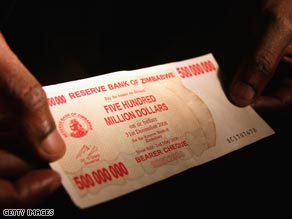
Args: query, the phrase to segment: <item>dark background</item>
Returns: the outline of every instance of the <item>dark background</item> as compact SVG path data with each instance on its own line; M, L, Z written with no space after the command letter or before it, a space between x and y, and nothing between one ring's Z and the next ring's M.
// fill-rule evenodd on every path
M27 1L18 1L2 30L12 48L34 75L45 85L98 75L114 71L135 69L194 57L212 52L219 63L227 80L234 73L234 69L249 45L252 34L247 27L251 19L251 14L258 12L254 1L226 1L192 1L188 3L183 1L167 2L163 4L159 1L136 1L135 3L126 1L107 1L95 3L63 4L46 1L33 2ZM103 204L84 210L75 207L66 193L62 188L38 208L54 208L56 216L62 215L84 218L91 216L95 218L133 218L162 216L166 218L173 216L196 218L200 215L221 217L227 215L236 218L240 216L271 215L276 213L278 218L283 214L290 213L291 203L291 165L290 152L291 142L290 133L291 112L258 112L277 133L274 135L200 166L196 167L165 180Z

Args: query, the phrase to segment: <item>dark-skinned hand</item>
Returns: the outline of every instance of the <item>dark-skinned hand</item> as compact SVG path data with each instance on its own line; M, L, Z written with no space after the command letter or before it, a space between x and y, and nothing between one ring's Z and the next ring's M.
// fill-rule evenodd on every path
M291 109L292 99L292 0L264 0L260 2L260 8L256 16L252 21L254 33L250 48L245 55L240 64L232 83L230 93L231 101L236 105L243 107L252 104L256 109L265 110L280 109L287 108ZM268 86L272 83L277 77L277 84L272 86L273 88L266 92ZM280 71L279 65L286 65Z
M60 176L48 167L48 163L56 160L62 157L65 152L65 145L55 127L54 121L48 107L46 95L39 83L11 50L7 44L2 34L0 32L0 208L30 208L38 204L60 187L61 183Z

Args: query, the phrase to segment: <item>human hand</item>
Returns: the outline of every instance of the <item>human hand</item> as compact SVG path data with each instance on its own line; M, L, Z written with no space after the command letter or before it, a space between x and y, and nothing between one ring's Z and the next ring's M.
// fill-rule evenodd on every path
M24 66L8 46L2 34L0 32L0 208L25 208L35 206L58 188L61 184L60 176L55 172L48 168L44 168L44 163L54 161L62 157L65 152L65 145L55 127L54 121L48 108L46 95L41 86L37 81Z
M256 37L254 37L251 47L241 62L231 85L230 94L231 101L236 105L242 107L251 104L258 109L275 109L291 107L292 103L292 17L292 4L291 0L263 0L261 7L260 12L255 20ZM273 84L271 91L267 95L266 93L268 85L272 84L277 78L277 84ZM286 68L282 69L278 67L283 64Z

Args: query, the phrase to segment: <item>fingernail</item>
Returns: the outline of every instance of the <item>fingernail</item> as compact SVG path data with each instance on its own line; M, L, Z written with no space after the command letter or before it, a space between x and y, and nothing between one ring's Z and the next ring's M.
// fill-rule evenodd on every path
M53 161L60 158L64 155L65 151L65 144L63 140L57 130L55 130L51 133L42 141L41 146L41 147L49 161Z
M241 106L245 105L250 104L250 103L253 99L255 95L255 92L253 88L249 85L245 83L241 82L237 82L233 85L232 89L231 94L233 101L237 103L237 104Z

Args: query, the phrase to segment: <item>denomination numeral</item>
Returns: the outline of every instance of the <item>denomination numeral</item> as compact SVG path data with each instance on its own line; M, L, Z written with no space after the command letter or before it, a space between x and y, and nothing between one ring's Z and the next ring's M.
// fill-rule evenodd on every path
M215 71L216 69L216 68L213 63L209 60L207 61L205 61L200 63L203 68L205 72Z
M99 169L92 171L89 175L88 173L77 176L76 175L73 179L78 188L78 189L82 190L88 188L96 186L96 185L106 183L113 180L113 178L117 179L124 176L129 174L129 173L126 167L123 162L119 162L112 165L109 165L106 169L105 167L100 169Z
M64 95L59 96L51 97L47 98L48 104L50 107L53 106L54 106L66 103L67 101Z

